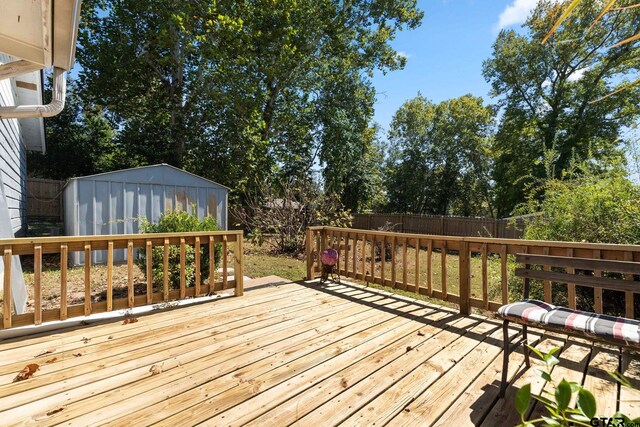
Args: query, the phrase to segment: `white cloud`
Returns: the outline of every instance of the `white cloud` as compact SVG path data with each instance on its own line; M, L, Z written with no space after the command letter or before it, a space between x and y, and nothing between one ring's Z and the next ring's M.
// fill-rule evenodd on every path
M403 57L406 59L410 59L409 58L413 57L413 55L404 51L398 51L396 56Z
M519 25L525 22L530 13L536 6L540 0L513 0L513 2L506 7L502 12L499 17L498 23L495 25L494 30L498 31L509 26L515 25Z

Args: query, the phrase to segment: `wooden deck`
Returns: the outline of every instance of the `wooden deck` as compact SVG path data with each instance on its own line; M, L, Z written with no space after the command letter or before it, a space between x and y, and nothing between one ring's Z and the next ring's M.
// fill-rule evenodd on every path
M546 386L533 369L523 370L523 355L517 352L512 355L510 378L516 377L504 400L497 397L501 369L501 323L478 315L461 316L457 311L349 284L329 285L290 283L273 278L258 286L248 286L244 296L152 313L126 325L120 320L0 342L0 418L2 425L195 425L293 425L306 426L335 425L514 425L519 421L512 405L515 388L532 381L534 392ZM531 333L541 349L564 346L556 374L585 384L597 395L600 413L611 414L618 409L637 415L640 411L639 392L616 385L605 372L622 366L624 372L640 380L640 360L614 350L559 336L541 336ZM38 363L40 368L31 379L11 383L16 374L28 363ZM532 407L532 417L542 408Z

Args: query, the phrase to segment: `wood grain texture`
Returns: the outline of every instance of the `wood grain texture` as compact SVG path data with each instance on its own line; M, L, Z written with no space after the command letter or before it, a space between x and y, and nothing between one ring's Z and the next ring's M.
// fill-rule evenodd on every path
M4 250L3 261L3 274L4 272L3 281L3 328L10 328L12 325L12 291L11 286L12 282L11 278L12 272L12 254L11 249L7 248Z
M92 263L91 258L91 244L85 244L84 249L84 289L84 315L87 316L91 314L91 267Z
M41 284L42 274L42 249L40 245L35 245L34 248L34 324L39 326L42 322L42 288Z
M511 354L507 399L497 399L501 365L501 323L479 315L461 316L454 310L382 291L346 283L325 285L289 283L277 277L267 287L248 288L243 298L229 298L168 310L155 311L132 324L113 321L0 342L0 420L9 425L17 423L47 426L60 424L157 425L337 425L514 425L519 419L512 403L516 389L529 382L537 393L547 386L533 370L543 364L533 356L531 369L523 370L523 356L519 350ZM640 378L640 367L635 356L619 357L615 351L580 342L575 349L561 336L540 338L542 333L531 328L529 341L542 351L565 345L557 368L562 376L580 382L586 370L584 384L601 393L603 412L620 401L621 408L633 409L633 391L618 387L607 378L606 370L620 370L633 379ZM40 364L40 370L30 380L10 383L16 372L32 361Z

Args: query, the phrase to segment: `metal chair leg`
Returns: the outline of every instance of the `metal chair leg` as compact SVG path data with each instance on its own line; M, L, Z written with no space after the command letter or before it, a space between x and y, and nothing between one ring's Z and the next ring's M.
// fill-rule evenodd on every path
M505 319L503 322L503 363L501 384L499 393L499 397L502 398L505 396L505 392L508 384L507 379L508 370L508 366L510 350L510 344L508 330L508 320Z
M527 325L522 325L523 331L523 350L525 361L526 366L528 369L531 365L530 364L530 359L529 355L530 351L528 347L527 330Z

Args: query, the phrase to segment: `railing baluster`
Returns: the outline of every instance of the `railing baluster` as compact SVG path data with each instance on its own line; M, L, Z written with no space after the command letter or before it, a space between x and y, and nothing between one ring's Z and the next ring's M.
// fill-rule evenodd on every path
M550 304L552 303L552 292L551 281L549 280L544 280L543 282L545 303L546 302ZM543 250L543 254L545 255L549 255L549 247L544 247ZM547 265L546 265L542 267L544 271L551 271L551 267Z
M10 328L12 325L12 290L11 286L12 264L12 250L7 246L4 251L4 270L3 293L3 328Z
M459 257L459 305L461 314L469 315L471 311L470 299L471 297L471 281L470 258L469 244L465 241L460 242Z
M305 247L307 266L306 264L307 269L306 280L312 280L313 278L312 269L313 271L313 256L312 258L313 244L312 239L314 234L313 230L309 228L306 232Z
M41 285L42 271L42 245L35 245L34 248L34 324L39 326L42 322L42 289Z
M163 298L165 302L169 301L169 239L165 237L163 247Z
M482 263L482 290L483 308L488 311L489 308L488 282L488 250L487 243L483 243L481 251Z
M215 241L214 236L210 236L209 239L209 293L213 293L215 290L215 272L216 268L215 263Z
M357 279L357 256L358 236L358 232L354 233L353 243L352 254L352 260L353 278Z
M375 277L376 255L376 237L375 235L371 235L371 249L370 270L371 268L370 274L371 280L374 284L375 282Z
M186 244L184 238L180 238L180 255L179 266L180 272L179 276L180 284L179 298L183 300L186 296Z
M350 233L347 232L344 236L344 248L345 246L344 254L343 259L344 257L344 272L345 276L349 277L349 241Z
M408 277L407 266L408 262L407 257L407 252L408 240L406 237L404 240L402 256L403 260L403 271L402 275L403 285L403 290L407 290L408 288Z
M381 241L381 284L386 287L385 278L386 256L386 244L387 236L383 234Z
M201 246L200 237L195 237L195 242L194 246L195 254L195 295L196 297L200 296L201 292L201 259L200 261L201 255Z
M625 291L625 317L631 319L635 319L634 306L634 291ZM633 253L628 251L624 252L624 261L633 261ZM623 279L633 281L634 279L634 274L625 274Z
M315 233L316 255L316 261L315 270L313 275L313 279L315 279L317 271L318 272L320 272L321 268L321 253L323 249L321 240L322 240L325 232L324 229L323 229L316 233Z
M603 314L602 288L598 287L594 287L594 310L596 314ZM598 249L593 251L593 256L596 260L601 258L601 250ZM594 277L602 277L602 270L594 270Z
M223 267L222 288L223 290L227 288L228 274L228 265L227 242L227 236L223 235L222 241L222 245Z
M427 287L428 295L431 296L433 295L432 281L433 281L433 267L432 263L433 253L433 240L429 239L427 243Z
M127 283L128 287L127 291L128 301L128 307L133 309L134 305L134 295L133 260L133 241L129 240L127 244Z
M507 246L502 244L500 249L501 265L501 286L502 300L502 304L507 304L509 296L508 293L508 278L507 273L508 275L507 262Z
M391 280L392 284L391 284L394 289L396 288L396 248L397 240L395 235L393 235L391 239L392 243L391 244Z
M107 311L112 311L113 307L113 251L114 245L113 241L108 241L107 264Z
M60 320L67 320L67 278L68 258L68 246L65 244L61 244L60 249L60 316Z
M567 283L568 291L568 304L570 309L576 309L576 285L573 283ZM574 274L576 270L572 267L567 267L565 271L569 274ZM573 257L573 248L567 248L567 257Z
M415 274L414 291L415 293L419 293L420 283L420 253L421 247L419 238L416 238L415 253Z
M441 255L441 288L443 295L443 299L446 300L448 295L447 284L447 266L446 262L447 250L447 243L444 239L442 242Z
M88 243L84 245L84 295L84 315L87 316L91 314L91 245Z
M366 280L366 245L367 241L366 234L362 234L362 239L361 260L361 280L364 281Z
M147 304L153 304L153 248L151 240L146 240L146 268L147 284L146 282L147 288L146 292L147 300Z
M239 233L236 238L235 246L234 251L234 257L235 261L234 266L235 292L235 296L243 296L243 277L244 267L243 244L243 234Z

